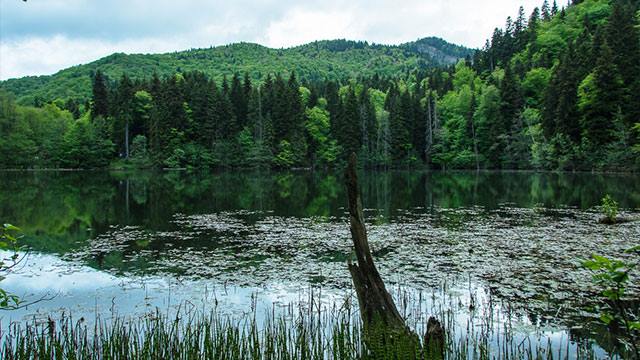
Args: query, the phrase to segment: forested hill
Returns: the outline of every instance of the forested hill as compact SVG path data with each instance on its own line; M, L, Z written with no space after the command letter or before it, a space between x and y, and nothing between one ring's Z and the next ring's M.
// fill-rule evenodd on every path
M91 78L97 69L103 71L108 79L118 80L124 72L133 79L150 78L155 72L161 77L198 70L219 82L223 76L231 77L234 73L248 73L253 80L262 80L266 74L285 73L295 70L298 78L304 82L311 82L319 80L345 80L351 78L369 77L375 74L382 77L397 77L412 71L445 64L452 64L473 54L473 50L448 43L441 39L431 37L396 46L372 44L365 42L342 40L319 41L286 49L273 49L250 43L241 43L204 49L198 49L162 54L114 54L88 64L71 67L50 76L32 76L0 82L0 86L15 95L21 104L31 105L35 102L48 102L58 99L72 99L83 102L91 97Z
M528 16L522 7L514 18L508 18L503 29L497 27L484 48L452 66L429 66L453 61L467 52L432 39L393 47L345 41L318 42L285 50L273 50L249 44L163 55L116 55L42 79L44 83L38 90L15 90L20 80L5 83L14 85L14 93L45 98L34 106L17 106L14 97L0 88L0 167L53 167L94 168L122 162L140 166L203 168L210 167L337 167L351 152L358 152L361 163L369 167L413 167L479 169L618 170L640 171L640 0L573 0L567 7L546 0ZM81 95L87 102L68 97Z

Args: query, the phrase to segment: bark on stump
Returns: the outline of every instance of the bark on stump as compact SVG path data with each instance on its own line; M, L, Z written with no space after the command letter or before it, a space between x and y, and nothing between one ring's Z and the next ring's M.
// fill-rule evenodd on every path
M368 358L385 359L443 359L444 339L442 328L436 319L429 319L429 324L432 329L427 335L424 352L417 334L412 331L407 327L384 283L374 263L368 242L364 221L360 192L357 176L357 160L356 155L352 154L345 174L349 208L350 222L350 228L357 260L357 264L348 263L349 269L358 299L364 334L364 341L368 351Z

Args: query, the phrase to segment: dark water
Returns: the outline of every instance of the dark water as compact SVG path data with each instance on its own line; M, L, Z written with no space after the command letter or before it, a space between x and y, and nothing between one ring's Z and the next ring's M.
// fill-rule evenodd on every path
M4 324L63 311L83 314L108 313L114 316L140 314L155 307L165 308L186 302L208 304L213 298L230 314L245 311L259 293L264 307L298 301L312 286L325 289L326 301L331 302L350 293L350 281L345 262L352 257L344 207L346 203L341 174L227 172L212 174L177 172L1 172L0 177L0 220L22 227L25 242L31 250L24 267L1 283L4 287L29 299L50 299L16 312L0 312ZM637 221L612 228L598 224L600 200L610 193L628 217L638 217L640 202L640 177L631 175L568 174L514 172L367 172L360 175L372 249L385 279L397 291L446 293L441 299L457 296L458 303L496 298L522 311L516 322L525 334L534 334L561 347L580 338L590 339L606 348L608 339L588 324L593 321L582 309L596 294L589 273L579 268L579 260L596 253L617 257L640 238L640 226ZM456 315L463 324L468 318L456 303Z

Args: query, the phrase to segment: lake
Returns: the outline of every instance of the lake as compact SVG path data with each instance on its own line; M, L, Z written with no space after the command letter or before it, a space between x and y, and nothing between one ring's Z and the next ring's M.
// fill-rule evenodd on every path
M143 316L157 309L171 313L187 308L202 311L214 310L233 317L252 311L260 313L283 309L292 303L332 306L354 296L346 263L353 257L346 213L346 196L340 173L286 172L223 172L211 173L169 172L4 172L0 173L0 219L23 228L23 241L30 249L20 267L2 282L2 287L37 303L16 311L0 311L3 329L13 322L44 321L50 317L73 316L89 319ZM617 174L505 172L396 172L362 172L360 181L371 246L379 268L409 324L419 329L427 314L443 315L464 337L465 327L491 319L492 341L500 341L507 328L514 340L529 338L571 358L579 357L579 346L591 348L597 357L606 357L612 346L610 335L586 309L595 303L597 291L588 272L579 263L593 253L624 258L623 251L640 240L640 220L609 227L598 223L601 198L608 193L618 202L625 217L640 218L640 176ZM640 295L637 282L628 291Z

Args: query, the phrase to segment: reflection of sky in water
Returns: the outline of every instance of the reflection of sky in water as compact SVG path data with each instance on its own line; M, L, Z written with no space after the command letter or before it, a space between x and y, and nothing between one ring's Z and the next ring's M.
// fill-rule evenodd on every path
M12 321L29 320L34 316L38 317L72 311L74 318L84 317L89 320L100 314L102 318L114 315L141 316L156 309L172 311L188 306L196 310L211 310L215 305L220 313L232 315L250 311L251 296L258 296L258 312L269 310L272 304L287 304L297 302L305 289L275 284L264 287L249 287L227 286L210 281L200 280L181 280L169 277L118 277L84 266L65 262L54 256L41 254L29 254L19 269L2 282L2 287L9 292L21 296L26 303L44 299L22 309L9 311L0 311L0 317L5 325ZM0 252L2 257L7 256L7 252Z
M182 280L171 277L147 276L117 277L82 265L70 263L51 255L29 254L24 264L1 284L4 289L21 296L28 302L43 298L47 299L22 309L10 311L0 311L3 332L11 322L46 321L49 317L58 318L71 314L75 320L83 318L90 327L97 317L105 321L116 317L137 318L159 311L170 316L175 315L177 311L206 313L215 310L218 314L238 319L251 315L254 305L258 324L263 324L267 315L273 312L285 314L290 305L308 308L311 295L316 307L319 297L323 312L341 306L347 298L355 302L355 295L349 290L312 288L308 285L289 283L271 283L260 286L236 286L221 284L211 280ZM424 333L427 317L436 315L453 325L456 341L463 341L468 331L489 331L492 347L498 346L504 339L505 331L509 331L515 343L545 345L550 343L555 352L575 348L575 344L567 332L556 328L541 328L534 326L525 315L507 318L499 303L488 305L491 300L486 289L471 283L461 286L446 287L437 291L414 290L403 286L390 287L401 313L409 325L419 333ZM606 355L601 349L596 348L596 355L601 356ZM4 257L9 253L1 252L0 256ZM469 308L471 303L475 305L474 309ZM357 320L357 310L353 314Z

